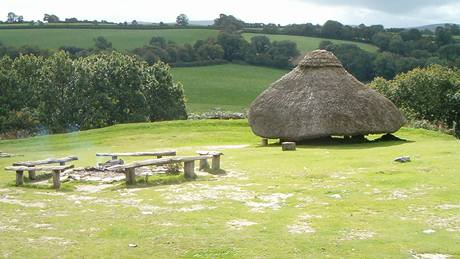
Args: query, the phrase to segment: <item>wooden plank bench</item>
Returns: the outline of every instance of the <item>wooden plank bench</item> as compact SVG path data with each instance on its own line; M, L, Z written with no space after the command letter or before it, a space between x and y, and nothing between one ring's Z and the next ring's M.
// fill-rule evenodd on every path
M126 181L127 185L132 185L136 183L135 176L135 168L146 166L151 166L156 165L154 166L162 165L178 163L184 163L184 176L188 179L194 179L198 176L195 173L195 161L199 160L199 161L208 159L214 157L211 155L202 155L198 156L185 156L179 157L161 158L139 161L124 165L117 165L107 168L107 170L117 171L125 173L126 177Z
M61 165L57 166L36 166L32 167L26 166L10 166L5 168L5 170L10 171L15 171L16 173L16 185L18 186L23 185L23 172L26 171L30 172L43 171L49 171L53 172L53 186L55 189L59 189L61 184L60 181L60 173L66 170L74 167L74 165Z
M111 157L112 160L114 160L118 159L119 156L154 156L158 158L162 158L164 156L176 156L176 151L168 150L170 151L166 151L146 152L136 152L116 153L97 153L96 156L103 157Z
M220 156L224 154L223 153L218 151L196 151L197 154L201 156L212 156L212 164L211 166L212 170L219 170L220 168ZM205 170L210 168L207 159L202 159L204 160L200 160L200 164L199 169L201 170Z
M57 158L52 158L41 160L33 161L29 161L17 162L13 163L13 166L24 166L32 168L36 166L58 163L59 163L59 165L63 166L68 162L78 160L78 157L74 156L67 156L69 157ZM28 171L28 175L30 180L35 180L36 178L36 171L40 171L38 170L26 170L24 171Z

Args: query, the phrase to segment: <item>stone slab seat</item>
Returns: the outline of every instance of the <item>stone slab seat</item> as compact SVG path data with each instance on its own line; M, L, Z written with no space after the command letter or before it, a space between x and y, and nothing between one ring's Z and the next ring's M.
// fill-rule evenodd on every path
M57 163L62 166L66 164L68 162L78 160L78 157L74 156L66 156L68 157L56 158L50 158L42 160L30 161L17 162L13 163L13 166L26 166L31 168L37 166ZM35 180L36 178L36 170L29 170L28 168L28 175L30 180Z
M212 156L212 164L211 168L214 170L219 170L220 168L220 156L224 155L222 152L218 151L197 151L195 152L201 156ZM209 169L209 164L207 160L208 159L203 159L201 160L200 161L200 165L199 169L202 170Z
M166 150L168 151L164 151L144 152L136 152L108 153L96 153L96 156L103 157L112 157L112 160L114 160L118 159L119 156L156 156L157 158L161 158L164 156L176 156L176 151L172 150Z
M9 166L4 169L7 171L15 171L16 173L16 185L19 186L23 184L23 172L25 171L34 172L38 171L53 172L53 186L56 190L60 188L60 173L66 170L74 167L74 165L60 165L58 166L36 166L32 167L24 166Z
M135 176L135 168L146 166L161 165L179 163L184 163L184 176L188 179L194 179L197 177L194 171L194 162L197 160L209 159L214 157L211 155L203 155L201 156L190 156L172 157L166 158L150 159L141 161L137 161L129 164L121 165L115 165L107 168L107 170L116 171L123 173L125 173L126 177L126 182L129 186L136 183Z

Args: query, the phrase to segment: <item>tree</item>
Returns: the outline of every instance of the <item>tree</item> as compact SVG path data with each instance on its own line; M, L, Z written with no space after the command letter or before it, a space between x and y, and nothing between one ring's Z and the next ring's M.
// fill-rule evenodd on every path
M373 76L373 69L371 65L374 58L372 54L363 50L354 44L327 44L326 50L333 52L342 63L344 67L354 75L358 79L362 81L368 81L372 80Z
M221 32L218 36L218 41L219 45L221 45L224 50L224 59L231 61L236 60L243 60L248 46L249 45L246 40L242 37L242 35L237 33Z
M374 75L383 77L386 79L392 79L397 73L397 68L395 62L395 61L398 57L398 56L392 53L388 52L382 52L377 55L373 62L373 65Z
M45 14L43 20L44 21L48 22L49 23L55 23L60 22L60 21L59 17L53 14Z
M112 47L112 43L108 41L105 37L101 36L98 37L94 39L95 43L95 45L96 49L100 50L104 50L111 49Z
M7 22L10 23L21 22L23 21L23 17L21 16L16 15L14 12L9 12L7 16ZM17 21L20 19L21 19L21 21Z
M242 29L243 28L245 23L241 20L238 19L231 15L221 14L220 13L219 18L214 19L214 25L224 31L229 32L231 33Z
M187 26L189 24L189 20L187 16L185 14L181 14L176 17L176 25L181 26Z
M155 36L151 38L149 44L155 46L160 47L158 48L163 48L163 49L167 47L167 44L166 39L160 36Z
M442 27L437 27L435 33L435 40L439 47L455 42L450 31Z
M383 51L387 51L389 49L389 45L391 40L391 35L390 33L382 32L377 32L372 38L372 42Z
M266 25L264 25L262 30L264 33L275 34L279 32L279 28L276 24L270 23Z
M133 26L138 25L138 22L135 20L133 20L131 23L131 25L135 25Z
M400 33L401 36L403 41L416 41L421 39L422 37L422 36L421 32L417 29L408 29L410 30L405 30Z
M322 26L321 30L321 34L323 37L330 38L340 39L341 38L343 34L344 26L339 22L331 20L329 20Z
M327 50L328 48L328 46L333 45L333 42L328 40L325 40L321 41L319 45L319 49Z

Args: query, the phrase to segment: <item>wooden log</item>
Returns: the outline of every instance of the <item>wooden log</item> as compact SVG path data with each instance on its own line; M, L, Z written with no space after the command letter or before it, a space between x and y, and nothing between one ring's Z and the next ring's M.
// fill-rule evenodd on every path
M268 146L268 139L266 138L262 138L261 141L261 146Z
M66 165L64 166L37 166L33 167L23 166L9 166L5 168L5 170L10 171L52 171L56 170L63 171L74 167L74 165Z
M206 170L210 168L210 166L207 159L201 159L199 163L199 170Z
M23 171L16 171L16 185L18 186L23 185Z
M285 151L295 151L296 149L296 143L294 142L282 142L282 150Z
M33 166L50 164L57 163L75 161L73 160L78 160L78 157L74 156L68 156L70 157L56 158L51 158L43 160L32 161L18 162L13 163L13 166Z
M135 168L128 168L126 171L126 184L128 185L132 185L136 184Z
M28 176L30 180L35 180L36 178L36 172L34 171L30 171L29 169L28 174ZM33 167L35 166L30 166Z
M194 171L195 164L193 159L192 161L188 161L184 162L184 174L185 178L190 179L196 179L197 177L197 176Z
M212 158L212 169L215 170L219 170L220 168L220 155L214 155Z
M170 150L166 150L168 151L164 151L144 152L131 152L111 153L96 153L96 156L108 156L112 157L112 160L114 160L118 158L120 156L174 156L176 155L176 151Z
M53 188L57 190L60 189L61 184L60 179L60 172L62 171L58 170L53 170Z

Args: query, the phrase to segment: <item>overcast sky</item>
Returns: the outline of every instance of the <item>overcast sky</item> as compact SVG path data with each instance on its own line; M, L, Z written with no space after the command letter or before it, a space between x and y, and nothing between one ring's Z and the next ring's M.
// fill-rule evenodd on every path
M80 19L96 20L105 20L119 22L136 20L154 22L168 22L175 21L175 17L180 13L184 13L192 20L211 20L215 18L221 13L231 14L247 22L269 22L282 24L311 22L322 24L329 19L337 20L345 24L356 25L362 23L369 25L374 24L382 24L386 27L407 27L438 23L460 23L460 0L321 0L161 0L132 0L126 1L102 0L0 0L1 20L6 20L6 15L10 11L23 16L27 20L34 20L43 19L43 13L55 14L61 18L76 17Z

